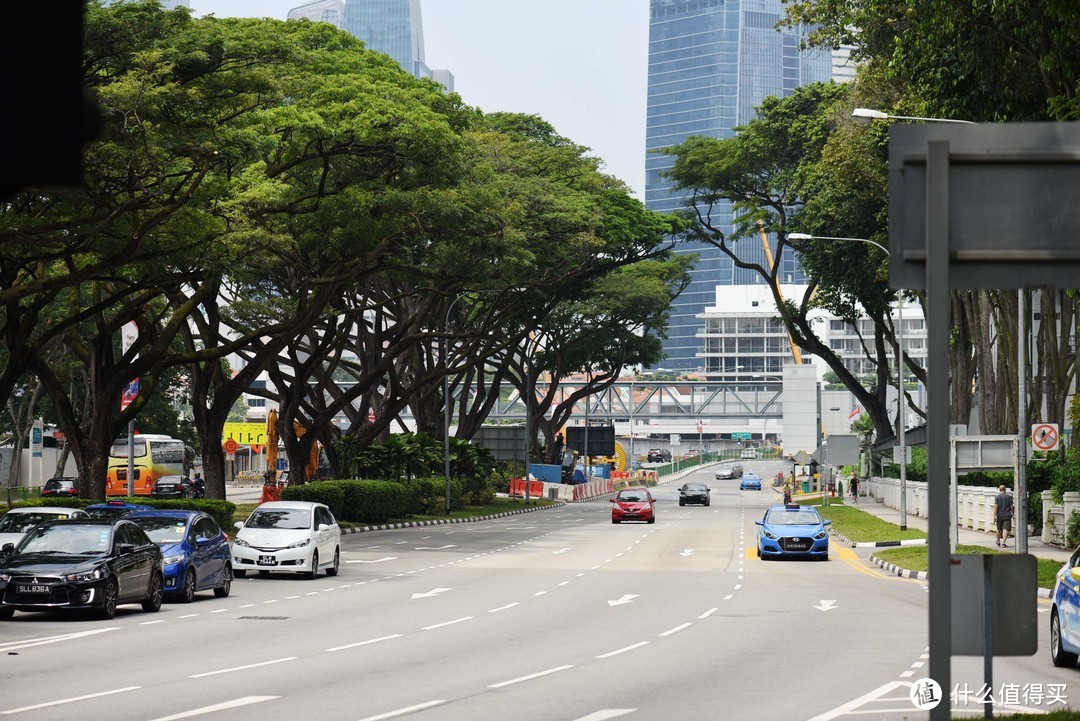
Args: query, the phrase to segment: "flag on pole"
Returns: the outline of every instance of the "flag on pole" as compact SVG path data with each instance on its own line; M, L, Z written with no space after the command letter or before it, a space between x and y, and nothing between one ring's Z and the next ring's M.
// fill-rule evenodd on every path
M859 418L862 413L862 409L858 406L854 406L848 416L848 421L853 421Z

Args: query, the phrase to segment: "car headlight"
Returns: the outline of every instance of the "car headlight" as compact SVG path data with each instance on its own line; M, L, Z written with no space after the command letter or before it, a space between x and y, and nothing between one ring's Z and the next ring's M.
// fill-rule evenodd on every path
M822 530L814 536L815 541L816 540L821 540L826 539L827 535L826 531Z
M182 553L179 553L163 557L163 565L169 565L179 563L183 561L186 555Z
M763 535L767 538L771 540L777 540L779 536L769 531L765 530L764 532L763 530Z
M71 574L69 574L64 577L67 582L88 582L98 580L102 578L106 575L104 569L101 567L97 567L90 571Z
M233 541L235 545L243 547L250 547L250 544L240 537L236 537Z
M5 583L10 581L12 577L10 574L2 573L0 573L0 582L5 582Z
M294 542L294 543L290 544L287 548L301 548L306 546L310 544L310 539L302 539L304 540Z

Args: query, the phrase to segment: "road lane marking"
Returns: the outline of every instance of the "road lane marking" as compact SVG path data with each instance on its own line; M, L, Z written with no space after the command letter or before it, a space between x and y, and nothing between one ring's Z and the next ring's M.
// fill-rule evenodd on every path
M366 717L359 721L380 721L402 715L429 708L446 703L446 700L433 700L427 702L373 716Z
M333 652L376 643L401 637L403 634L394 634L392 635L386 636L340 646L325 649L326 652Z
M487 687L492 689L499 688L530 680L573 668L573 665L565 665L543 671L490 685Z
M468 616L453 620L432 625L428 626L422 628L422 630L431 630L455 624L466 621L471 620L475 618L474 616Z
M289 661L296 660L297 657L286 657L278 659L252 664L196 674L187 677L191 679L200 678L242 670L261 667Z
M140 622L139 625L152 625L156 624L165 623L165 619L160 619L158 620Z
M647 645L649 641L643 641L620 649L596 656L597 659L606 659L635 649Z
M190 710L189 711L154 719L151 721L172 721L239 707L276 699L281 697L277 696L248 696L221 703Z
M680 631L692 625L693 624L689 623L684 623L665 632L659 634L660 636L665 637L671 635Z
M1 711L0 715L9 715L27 711L81 701L140 689L142 687L136 686L132 686L112 690L63 699Z
M487 612L493 613L508 609L516 606L521 604L519 602L512 602L512 603L499 607L491 609Z
M634 712L638 709L634 709L603 709L590 714L574 721L603 721Z
M119 630L119 627L107 627L109 628L98 629L90 631L79 632L49 637L42 637L19 641L12 641L0 643L0 651L11 651L63 641L76 639L110 631Z
M708 610L699 616L698 615L698 619L704 619L712 615L720 609L714 607Z

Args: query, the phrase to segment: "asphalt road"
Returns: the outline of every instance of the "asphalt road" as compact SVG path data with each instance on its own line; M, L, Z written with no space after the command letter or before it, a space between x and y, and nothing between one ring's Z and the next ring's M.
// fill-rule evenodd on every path
M395 718L430 720L601 721L605 719L740 719L927 718L908 699L911 682L925 676L927 583L888 575L851 549L834 545L830 562L763 562L755 557L756 520L776 497L769 490L738 492L738 480L714 481L709 469L694 474L714 487L711 507L677 506L677 483L659 486L656 524L610 524L610 503L599 500L487 521L345 535L340 576L333 578L251 577L236 581L229 599L202 592L192 605L166 604L157 615L126 605L112 622L19 612L0 628L0 716L39 721L77 718L152 721L193 718L238 720L295 719L366 721ZM1077 671L1052 668L1042 611L1038 656L995 659L994 686L1064 684L1066 698L1076 685ZM953 682L981 686L982 660L954 659ZM768 480L782 467L774 461L743 462ZM1062 708L1043 701L1032 709Z

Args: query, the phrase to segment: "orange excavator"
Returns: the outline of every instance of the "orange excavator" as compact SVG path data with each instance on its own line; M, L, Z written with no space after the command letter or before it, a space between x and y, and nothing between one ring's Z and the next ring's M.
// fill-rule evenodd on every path
M280 500L281 488L286 484L279 481L279 474L277 470L279 436L277 430L278 413L276 409L270 409L267 418L267 438L266 442L267 450L266 467L261 502ZM309 461L304 468L304 475L303 482L311 481L316 477L322 448L317 440L312 445ZM294 420L293 426L295 434L299 438L308 431L302 424Z

